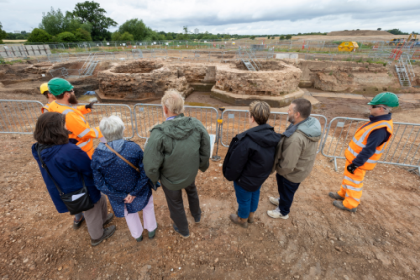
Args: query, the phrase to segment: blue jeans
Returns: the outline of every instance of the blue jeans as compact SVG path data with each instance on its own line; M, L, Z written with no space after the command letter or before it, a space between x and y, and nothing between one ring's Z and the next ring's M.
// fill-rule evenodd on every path
M282 215L288 215L290 212L290 208L292 204L295 192L296 192L300 184L301 183L293 183L277 173L276 174L276 178L278 187L278 191L280 196L279 203L279 208Z
M238 216L241 218L245 219L249 217L250 212L255 212L257 209L259 201L261 185L257 191L251 192L245 190L241 187L238 185L236 181L234 181L234 187L236 195L238 205Z

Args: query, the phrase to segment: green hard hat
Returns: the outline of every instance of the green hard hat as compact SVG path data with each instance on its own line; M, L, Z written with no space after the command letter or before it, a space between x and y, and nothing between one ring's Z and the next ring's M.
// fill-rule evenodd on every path
M71 91L74 88L67 80L59 78L52 78L48 83L49 92L55 96L61 95L63 93L67 91Z
M399 101L397 95L391 92L382 92L374 97L368 104L369 105L384 105L390 107L398 107L399 105Z

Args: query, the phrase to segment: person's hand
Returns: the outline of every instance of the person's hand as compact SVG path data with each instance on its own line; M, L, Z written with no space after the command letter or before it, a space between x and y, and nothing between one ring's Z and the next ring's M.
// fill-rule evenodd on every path
M92 102L87 105L85 105L85 108L88 109L93 109L93 104L97 101L93 101L95 102Z
M129 204L133 202L133 200L137 197L133 196L131 196L130 194L128 195L127 196L124 200L124 202Z
M349 173L354 174L354 171L359 167L357 166L356 165L352 163L353 164L348 165L347 168L348 172L351 172Z

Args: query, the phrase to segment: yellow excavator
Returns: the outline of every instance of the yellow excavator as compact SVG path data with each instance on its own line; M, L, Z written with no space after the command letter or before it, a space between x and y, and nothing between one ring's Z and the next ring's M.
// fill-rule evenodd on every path
M390 46L400 46L404 44L406 41L407 45L409 45L413 44L417 45L419 43L417 43L419 39L417 39L417 34L411 33L408 38L407 40L404 38L396 38L392 39L389 43Z

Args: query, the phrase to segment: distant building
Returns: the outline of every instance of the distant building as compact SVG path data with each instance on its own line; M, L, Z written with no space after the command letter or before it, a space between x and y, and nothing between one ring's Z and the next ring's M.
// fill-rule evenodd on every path
M195 34L198 34L199 33L199 29L195 28L194 30Z

